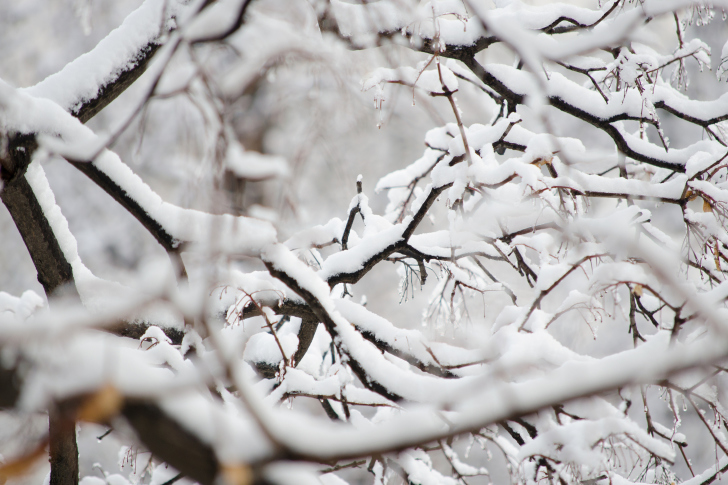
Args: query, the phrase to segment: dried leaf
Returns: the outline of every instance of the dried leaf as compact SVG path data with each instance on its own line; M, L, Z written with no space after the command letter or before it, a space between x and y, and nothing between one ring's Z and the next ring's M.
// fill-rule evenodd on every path
M118 414L123 404L123 395L113 386L109 384L99 389L99 390L86 398L79 408L77 416L79 420L83 421L103 424L108 422L109 419Z
M230 465L222 465L222 474L227 485L249 485L253 483L253 474L250 466L243 464L234 464Z
M718 244L717 240L713 248L715 263L716 268L720 271L722 271L720 261L720 252Z
M20 476L28 472L33 465L40 459L46 457L46 440L44 440L32 451L8 463L0 465L0 485L4 485L8 479Z
M639 297L641 297L643 294L643 288L641 284L637 284L634 286L633 293L633 294Z

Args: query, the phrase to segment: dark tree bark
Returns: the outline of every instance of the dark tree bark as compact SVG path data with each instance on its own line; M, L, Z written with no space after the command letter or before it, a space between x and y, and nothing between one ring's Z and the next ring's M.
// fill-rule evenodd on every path
M134 429L140 439L153 455L170 464L182 473L203 485L212 485L219 470L219 465L213 449L190 432L183 428L156 405L152 403L130 401L125 404L122 413L129 423Z
M3 185L0 197L10 213L36 267L38 278L48 297L61 295L74 298L78 297L74 284L72 269L36 196L26 178L25 173L37 144L33 135L16 135L10 137L7 150L0 159L2 170L1 174ZM78 454L74 422L64 418L51 411L49 415L49 440L51 471L50 484L55 485L77 485L79 480L78 471ZM17 398L17 393L11 393L7 398ZM18 378L14 373L10 373L8 379Z
M50 485L62 485L77 484L79 480L78 449L76 441L76 437L75 422L54 410L49 411L49 446L51 470L50 479Z

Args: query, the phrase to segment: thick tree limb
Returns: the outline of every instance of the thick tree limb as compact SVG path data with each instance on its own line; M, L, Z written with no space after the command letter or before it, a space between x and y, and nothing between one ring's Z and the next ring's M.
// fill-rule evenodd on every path
M49 411L49 448L51 468L50 479L50 485L66 485L77 484L79 480L78 449L76 441L75 428L75 422L60 414L54 410Z
M8 209L28 250L37 271L38 279L49 297L62 288L66 288L73 283L73 276L71 266L67 260L39 203L29 184L23 175L7 183L0 194L0 198Z
M138 52L128 68L121 71L117 78L100 87L97 96L82 103L76 107L63 107L68 110L83 123L87 122L107 106L136 81L146 70L152 58L161 46L159 43L153 42L146 45Z
M133 428L140 439L152 454L174 467L186 476L204 485L212 485L219 471L220 466L213 449L188 430L184 429L178 422L170 417L155 404L143 401L127 400L122 409L122 414Z
M292 358L293 365L297 366L303 358L308 350L312 342L319 323L318 318L304 318L302 320L298 335L298 339L299 343L298 348Z
M0 158L3 185L0 197L10 213L21 235L36 268L38 279L48 297L62 293L77 297L72 269L36 196L26 178L25 173L37 144L33 135L12 136L7 150ZM75 425L51 411L49 415L49 439L51 470L50 483L54 485L76 485L79 479L78 472L78 451L76 442ZM9 381L9 385L18 384L17 373L3 371L2 380ZM10 391L2 390L3 400L7 403L13 398L17 399L19 392L11 387Z

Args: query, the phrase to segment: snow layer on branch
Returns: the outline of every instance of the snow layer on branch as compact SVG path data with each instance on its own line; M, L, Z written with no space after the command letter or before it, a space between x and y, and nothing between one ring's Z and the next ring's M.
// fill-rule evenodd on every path
M371 391L354 386L347 382L347 378L343 376L345 372L340 372L335 375L329 375L321 379L316 379L307 373L295 368L288 368L282 382L265 400L272 404L276 403L287 396L303 395L310 396L324 396L339 400L345 399L351 404L356 404L376 406L396 406L394 403Z
M268 222L245 217L236 217L229 215L213 215L190 209L184 209L164 201L125 164L114 153L107 150L93 163L113 180L171 235L180 242L192 242L208 250L242 254L257 255L262 248L276 239L276 232L272 225Z
M707 469L703 472L688 480L682 482L682 485L697 485L706 483L710 483L716 476L720 476L718 470L721 470L728 466L728 457L725 456L720 458L717 463L713 465Z
M286 178L289 174L288 164L285 159L279 156L266 155L250 151L245 151L243 147L238 142L234 141L229 145L225 160L225 166L234 173L237 177L253 181L260 181L272 178L279 177Z
M625 116L635 119L652 116L645 106L646 99L653 106L660 103L699 120L709 120L725 116L728 99L728 95L724 95L714 101L705 102L689 100L682 94L669 86L659 83L641 96L637 90L629 90L611 95L607 104L599 93L570 80L560 73L551 71L548 78L542 81L546 84L546 95L559 99L571 106L590 115L601 121L609 121ZM490 73L517 94L527 96L540 91L531 73L508 66L491 64L486 68ZM664 158L674 163L678 163L679 156L672 155L673 150L666 154L665 150L629 135L629 144L634 147L641 143L640 151L655 158Z
M441 49L447 46L470 46L486 35L481 22L477 17L470 17L471 13L466 9L464 4L450 0L434 0L421 3L416 9L389 1L357 4L336 0L331 3L336 20L343 35L356 38L378 32L394 32L400 30L424 39L439 39ZM517 21L526 29L539 30L551 25L562 16L573 19L582 24L590 24L596 22L602 15L602 11L578 7L563 3L534 7L519 1L512 1L506 8L488 9L479 9L478 13L484 16L489 24L499 24Z
M356 327L360 332L370 334L379 341L386 343L390 347L397 350L403 354L411 355L424 364L440 366L443 362L449 365L458 365L477 361L481 356L481 352L464 349L443 344L438 345L438 352L432 352L432 345L419 331L400 329L384 318L369 311L364 307L349 300L337 299L334 300L337 310L341 312L342 316ZM441 358L440 351L448 358Z
M0 320L5 325L10 321L23 322L33 314L37 310L41 308L45 305L45 301L36 293L31 290L26 290L20 297L16 297L0 290Z
M121 295L127 294L128 290L119 284L98 278L84 265L78 253L77 241L68 227L68 223L55 201L55 197L42 168L38 162L32 162L28 168L25 176L28 182L37 198L45 216L49 223L65 257L72 267L74 282L84 304L90 310L100 310L110 304Z
M469 429L478 429L522 412L590 394L597 390L617 387L653 379L689 362L702 362L724 354L723 343L710 338L703 338L689 346L679 345L670 349L670 331L661 331L639 347L604 358L579 361L570 360L558 368L539 377L521 382L504 384L500 381L487 385L470 388L471 393L449 412L445 423L436 411L423 407L411 409L375 426L357 430L320 421L303 420L298 417L282 415L274 424L278 436L286 436L286 442L294 448L323 457L345 453L365 455L368 451L430 441L442 435ZM674 460L675 453L668 444L642 442L640 437L635 437L643 444L658 452L668 460Z
M247 343L243 359L249 362L258 363L264 363L276 366L280 363L283 357L276 341L273 335L266 332L262 332L251 336ZM287 359L294 354L298 344L298 338L292 334L280 335L278 337Z
M426 255L445 259L454 257L458 259L467 254L483 254L495 258L500 258L500 254L495 250L491 244L482 240L482 236L469 230L469 223L463 222L462 227L458 227L456 231L451 232L447 231L438 231L415 235L410 238L409 243L410 246ZM479 230L483 229L482 225Z
M283 243L290 249L301 249L325 246L330 244L334 241L339 239L345 228L345 222L338 218L333 218L324 225L318 225L308 229L298 232Z
M443 65L439 66L442 76L441 82L440 74L437 69L424 70L426 66L426 60L416 69L411 67L405 66L395 69L383 68L379 68L370 74L362 83L361 91L366 91L382 83L399 83L408 86L416 87L430 93L442 94L444 92L443 85L451 92L458 90L458 80L451 70Z
M498 22L504 20L518 20L524 28L538 30L550 25L560 18L570 18L583 25L593 24L601 17L602 12L598 10L585 8L566 3L555 3L537 6L529 5L519 0L512 0L506 6L486 11L489 22ZM482 13L484 9L480 8L477 13ZM571 22L562 22L566 25L571 25Z
M363 269L365 264L375 256L380 253L386 248L392 246L402 239L402 235L406 228L406 224L399 224L367 237L361 240L357 245L350 249L333 254L326 259L322 265L321 270L318 274L323 280L327 280L340 274L347 273L353 273Z
M527 443L519 449L518 460L522 461L533 456L544 456L555 457L564 462L580 464L597 470L606 460L609 452L605 452L597 445L601 442L606 442L610 437L625 435L645 449L660 457L670 460L674 453L670 444L650 435L632 420L625 418L611 417L593 421L589 420L575 421L548 431L540 433L538 437Z
M263 246L275 240L276 232L270 223L246 217L234 217L230 215L213 215L190 209L184 209L166 202L136 175L114 152L104 149L93 162L100 171L110 177L128 196L134 200L178 242L192 242L213 250L220 250L225 252L256 255ZM34 98L0 83L0 100L9 108L0 115L0 125L8 129L29 133L33 132L60 135L62 139L46 136L41 137L41 144L71 159L85 160L101 146L101 140L87 127L56 104L46 100Z
M135 66L147 45L154 44L160 35L174 25L171 19L182 17L190 8L177 0L146 0L139 8L130 14L118 28L114 30L91 51L77 58L68 64L61 70L34 86L23 90L32 96L50 99L66 110L75 110L83 103L98 96L100 88L116 80L122 72Z
M572 188L582 193L591 192L599 194L622 194L635 197L676 200L680 199L685 188L688 176L681 174L664 183L658 184L640 180L629 179L613 176L603 176L587 174L576 170L571 170L556 157L553 164L558 173L563 173L569 175L552 179L547 182L551 187L567 187Z
M440 151L427 149L422 157L404 169L396 170L381 178L376 184L375 189L377 193L383 190L399 187L408 187L414 181L426 175L434 166L437 162L438 158L443 154Z
M380 350L364 339L336 308L334 301L329 295L330 289L323 279L286 249L281 244L269 246L263 253L262 257L280 271L285 272L288 277L293 278L300 287L316 298L328 315L335 326L334 330L345 352L361 366L371 380L407 400L418 402L437 402L449 399L456 392L463 392L469 385L469 377L456 380L445 380L425 375L420 375L404 369L384 358Z

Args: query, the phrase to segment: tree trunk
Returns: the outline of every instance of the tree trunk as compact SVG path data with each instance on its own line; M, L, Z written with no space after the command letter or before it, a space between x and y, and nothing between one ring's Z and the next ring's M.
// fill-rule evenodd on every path
M77 449L75 422L71 420L54 410L49 411L49 439L51 474L50 475L50 485L77 485L79 481L78 448Z

